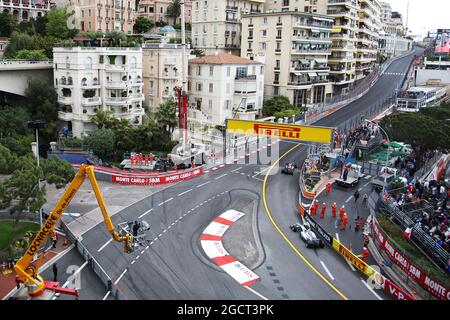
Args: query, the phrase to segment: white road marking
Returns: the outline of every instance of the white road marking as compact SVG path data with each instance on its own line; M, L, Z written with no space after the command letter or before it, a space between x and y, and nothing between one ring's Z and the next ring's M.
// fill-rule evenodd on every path
M181 196L193 190L194 189L191 189L187 190L177 195L180 196Z
M335 279L331 273L322 260L320 260L320 262L322 265L324 269L332 280L336 280Z
M378 300L384 300L369 286L365 280L361 279L361 282L367 287L369 291L373 293Z
M340 241L339 234L337 233L336 232L336 237L337 241L341 242Z
M241 169L243 167L239 167L235 169L230 171L230 172L234 172L233 173Z
M354 196L350 196L345 202L346 203L348 203L353 197Z
M135 260L138 260L140 257L140 255L138 255Z
M205 185L210 183L210 181L208 181L204 183L197 186L197 188L199 188Z
M158 238L162 236L162 234L161 232L158 236Z
M245 288L246 288L252 292L256 295L263 299L264 300L269 300L269 299L265 297L253 289L248 286L245 286Z
M67 281L63 284L62 288L66 288L67 286L73 278L74 277L79 273L80 273L83 268L88 264L88 261L85 262L85 263L72 274L69 276Z
M176 223L174 222L170 225L172 226ZM178 222L178 219L177 220Z
M131 263L132 266L135 262L135 261L134 259Z
M108 240L103 246L101 246L97 251L97 252L101 252L107 245L113 241L113 239Z
M369 185L370 183L371 182L368 182L362 186L365 187Z
M169 229L173 226L171 225L170 225L166 228Z
M214 179L216 180L220 179L228 175L226 174L224 174Z
M167 231L167 229L165 229L164 228L163 233L166 233Z
M174 199L172 198L174 197L172 197L168 199L157 205L160 206L161 206L166 203Z
M356 272L356 270L350 261L346 259L347 264L349 265L353 272Z
M363 187L362 187L357 190L360 192L363 190Z
M126 268L114 283L116 285L127 271L127 270Z
M141 253L142 254L146 251L144 250L142 250Z
M154 208L150 209L138 217L139 219L143 217L153 210L153 209Z
M145 249L146 250L150 247L148 246L146 246Z
M239 173L244 176L246 174L244 173Z
M110 295L111 291L108 291L105 296L104 296L102 300L106 300L109 295Z

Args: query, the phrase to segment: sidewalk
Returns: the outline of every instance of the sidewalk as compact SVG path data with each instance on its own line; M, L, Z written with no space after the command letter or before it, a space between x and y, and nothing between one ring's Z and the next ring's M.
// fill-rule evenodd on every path
M71 246L70 242L65 246L63 246L63 236L59 235L58 237L58 241L55 248L50 250L46 252L40 270L41 273L46 269L51 266L53 262L58 255L63 252ZM10 292L16 288L16 284L15 279L16 274L13 270L12 272L4 275L0 272L0 300L3 300Z

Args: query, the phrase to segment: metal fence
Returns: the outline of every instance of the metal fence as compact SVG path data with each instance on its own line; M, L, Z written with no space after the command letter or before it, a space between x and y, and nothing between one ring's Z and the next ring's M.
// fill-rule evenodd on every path
M85 261L87 261L93 272L98 276L100 280L105 286L106 290L110 291L113 297L118 300L125 300L127 299L121 292L115 284L113 284L111 279L107 273L92 255L86 247L77 238L70 230L62 220L60 226L68 238L74 245L77 250L81 255Z
M446 270L450 255L447 251L440 247L434 239L419 226L405 213L397 207L393 199L392 198L385 200L381 200L380 210L389 216L391 221L403 230L412 226L412 231L410 240L415 246L437 266L444 270Z
M425 177L429 172L436 164L439 161L443 154L443 153L439 151L437 152L436 152L434 156L426 162L422 168L415 172L414 177L417 180L421 180L425 178Z

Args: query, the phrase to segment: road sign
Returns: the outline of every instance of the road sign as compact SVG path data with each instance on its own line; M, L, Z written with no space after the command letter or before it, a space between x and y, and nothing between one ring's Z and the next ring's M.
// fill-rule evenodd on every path
M263 122L253 121L237 120L227 119L227 132L232 133L250 135L279 137L277 138L299 141L322 143L331 143L333 129L325 127L303 126Z
M320 160L320 154L309 154L308 157L309 159L314 160Z

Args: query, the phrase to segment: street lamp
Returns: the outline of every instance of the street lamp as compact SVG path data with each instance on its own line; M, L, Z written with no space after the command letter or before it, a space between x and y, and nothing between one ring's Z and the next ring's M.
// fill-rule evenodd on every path
M37 166L38 170L40 165L39 158L39 129L43 129L44 127L45 122L40 120L35 120L33 121L29 121L28 124L28 128L33 129L35 129L36 141L36 150ZM41 228L43 224L42 213L42 208L40 208L39 211L39 216L40 226ZM40 182L40 178L38 175L38 184L39 192L41 189Z

